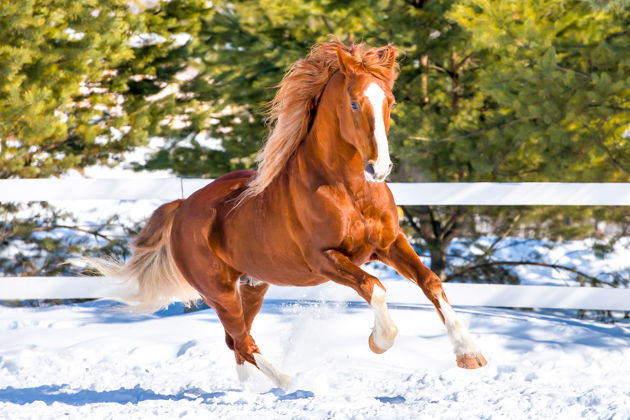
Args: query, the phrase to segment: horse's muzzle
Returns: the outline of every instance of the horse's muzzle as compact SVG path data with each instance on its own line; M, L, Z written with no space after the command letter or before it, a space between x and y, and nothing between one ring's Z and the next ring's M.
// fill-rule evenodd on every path
M383 182L391 172L393 165L390 161L386 167L385 171L378 171L376 165L373 163L367 163L364 168L364 172L366 179L370 182Z

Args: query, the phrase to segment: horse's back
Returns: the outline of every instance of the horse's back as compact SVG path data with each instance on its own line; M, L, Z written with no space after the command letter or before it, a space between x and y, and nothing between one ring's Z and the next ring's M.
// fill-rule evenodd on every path
M218 204L236 194L240 190L244 189L249 180L255 176L256 172L252 170L240 170L228 173L216 179L192 194L186 201L193 206L209 206L216 207Z
M238 195L245 188L248 181L255 175L255 171L243 170L228 173L216 179L194 193L182 202L175 217L174 229L189 232L201 230L207 234L211 224L217 214L217 207L225 207L225 203L235 202Z

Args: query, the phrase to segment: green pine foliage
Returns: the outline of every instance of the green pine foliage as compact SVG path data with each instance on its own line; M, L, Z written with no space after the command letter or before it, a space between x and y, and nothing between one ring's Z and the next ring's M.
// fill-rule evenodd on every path
M623 134L630 126L630 34L627 29L630 13L628 8L602 9L592 2L547 0L506 2L463 1L453 7L448 16L464 28L470 34L472 46L485 54L489 64L478 68L477 87L495 103L495 110L489 118L502 126L480 137L475 145L489 160L478 165L483 179L535 181L609 182L630 180L630 148ZM492 159L498 155L503 159Z
M125 1L84 1L54 0L44 1L27 0L18 2L3 2L0 11L0 178L17 177L43 177L60 174L69 169L106 160L140 143L134 134L118 139L113 130L128 124L131 133L135 125L131 118L119 117L115 111L118 90L111 86L115 78L111 71L119 63L134 56L127 37L135 25L128 15Z

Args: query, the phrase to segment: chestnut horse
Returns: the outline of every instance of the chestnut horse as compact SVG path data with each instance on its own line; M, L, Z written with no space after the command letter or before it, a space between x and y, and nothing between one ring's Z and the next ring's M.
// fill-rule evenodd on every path
M390 45L380 48L369 48L363 44L346 46L337 41L317 43L308 56L293 65L283 79L272 105L271 116L275 124L259 157L259 170L232 172L217 179L185 199L168 203L157 209L134 242L134 256L124 265L100 262L93 264L106 274L134 279L138 287L137 302L153 309L167 304L175 298L189 301L200 297L215 310L225 330L226 343L235 354L239 378L246 379L246 362L257 367L279 387L286 387L289 379L264 358L249 332L270 284L282 286L312 286L331 281L353 288L374 310L374 327L368 341L371 351L382 353L391 347L398 332L388 312L385 288L377 278L364 271L360 265L368 261L378 260L392 267L419 286L436 308L445 325L454 349L458 366L473 370L487 363L464 325L460 322L445 296L440 279L422 263L399 226L398 214L391 192L384 181L392 169L387 136L394 99L392 89L396 76L396 50Z

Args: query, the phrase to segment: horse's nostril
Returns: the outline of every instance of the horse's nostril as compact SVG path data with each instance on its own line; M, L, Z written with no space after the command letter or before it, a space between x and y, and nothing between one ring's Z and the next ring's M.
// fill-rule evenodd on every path
M391 171L393 167L393 163L390 162L388 166L388 172L389 172Z
M375 175L375 171L374 166L372 163L368 163L367 165L366 163L365 170L366 172L373 176Z

